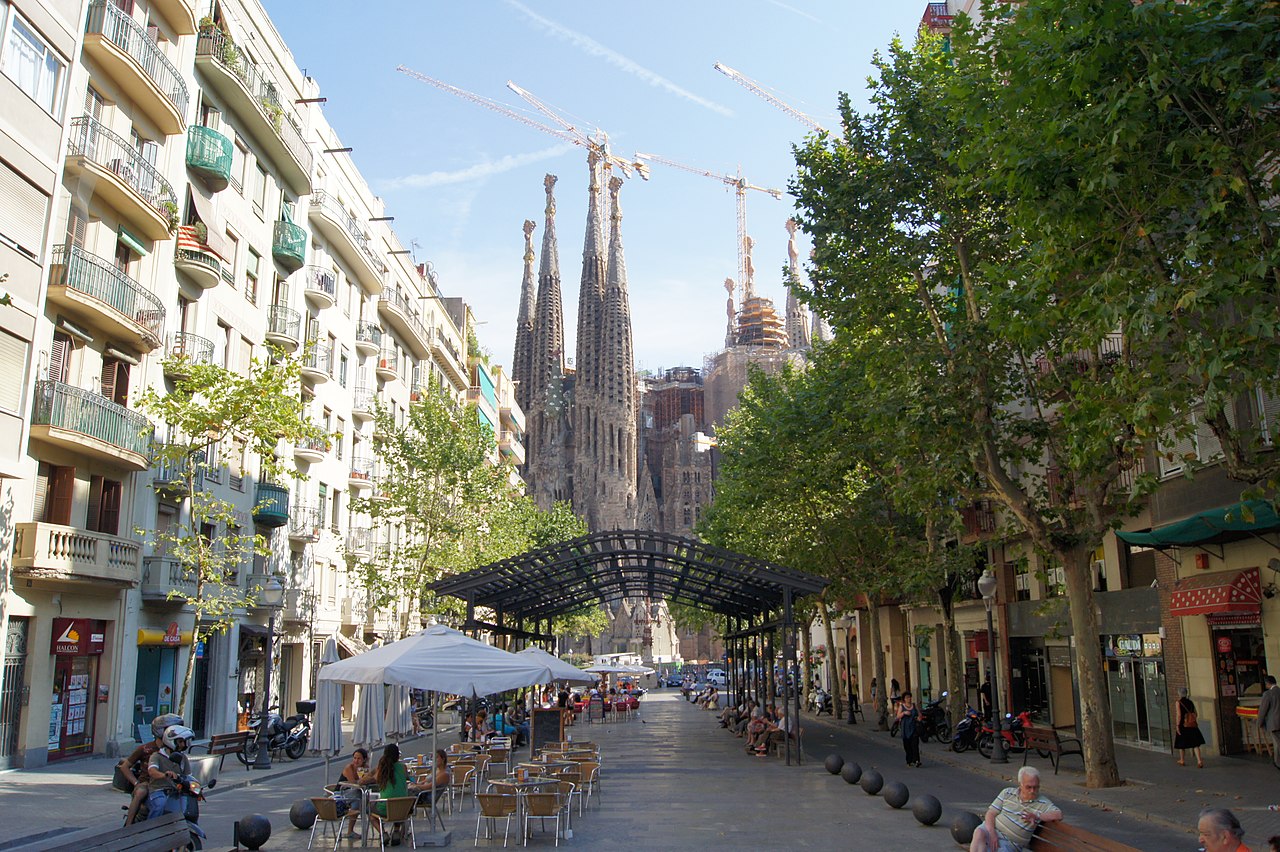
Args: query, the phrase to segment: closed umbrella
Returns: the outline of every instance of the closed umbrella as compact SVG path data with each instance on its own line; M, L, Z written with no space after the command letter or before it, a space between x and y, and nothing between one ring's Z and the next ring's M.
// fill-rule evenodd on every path
M395 739L399 739L409 735L412 731L412 701L409 687L400 685L392 685L387 688L386 695L385 731L388 736Z
M353 745L371 748L382 743L385 738L384 724L385 712L385 691L382 684L360 684L357 704L353 737ZM329 668L340 665L347 660L332 664ZM324 679L323 669L319 678Z
M342 734L341 721L342 686L335 681L317 680L315 717L311 747L314 752L324 754L326 762L325 781L329 781L329 759L340 751ZM321 672L325 666L339 661L336 640L331 636L323 643L320 660Z

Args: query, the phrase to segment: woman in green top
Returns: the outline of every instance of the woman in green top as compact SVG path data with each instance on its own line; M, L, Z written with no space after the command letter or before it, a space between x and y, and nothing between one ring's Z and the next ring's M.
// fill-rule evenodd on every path
M374 817L385 817L387 813L386 799L408 796L408 770L405 764L400 761L400 751L397 745L393 743L386 746L372 777L372 781L377 787L380 800L374 803ZM381 829L380 823L375 820L375 824Z

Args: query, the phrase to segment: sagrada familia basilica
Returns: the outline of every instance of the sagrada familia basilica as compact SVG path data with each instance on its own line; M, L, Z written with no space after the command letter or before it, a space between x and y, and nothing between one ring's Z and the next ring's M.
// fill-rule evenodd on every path
M733 280L725 281L729 294L725 349L708 357L703 368L678 367L654 376L636 375L626 267L621 231L620 179L610 174L594 151L589 156L589 201L579 286L574 366L566 364L561 278L555 220L554 175L545 176L546 205L540 260L534 255L534 221L524 222L524 265L512 368L517 401L526 414L526 462L522 471L529 493L542 508L568 501L590 530L641 529L690 536L712 496L715 459L714 428L736 402L752 363L769 370L805 357L814 339L829 339L830 331L788 290L786 317L779 319L771 301L754 293L749 262L740 306L735 304ZM573 649L589 654L634 654L649 662L719 660L721 651L709 633L677 630L664 601L636 599L609 603L610 631ZM798 275L793 223L789 223L791 277Z

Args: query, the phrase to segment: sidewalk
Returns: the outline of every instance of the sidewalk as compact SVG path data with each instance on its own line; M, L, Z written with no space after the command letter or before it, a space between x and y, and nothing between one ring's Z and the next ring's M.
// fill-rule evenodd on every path
M1049 789L1068 790L1073 800L1109 812L1123 814L1176 830L1192 832L1200 809L1221 806L1232 810L1246 829L1246 842L1255 849L1265 848L1267 838L1280 833L1280 813L1268 811L1267 805L1280 803L1280 774L1268 758L1255 756L1225 756L1204 754L1205 768L1179 767L1173 754L1116 744L1116 757L1125 785L1106 789L1086 789L1081 757L1064 757L1056 778L1049 760L1032 753L1027 763L1040 769ZM805 711L802 722L807 733L806 750L819 750L831 737L856 743L889 743L901 750L900 741L891 740L886 732L876 732L873 723L848 724L828 716L816 717ZM1023 754L1010 754L1008 766L994 765L973 750L958 755L938 743L922 744L923 761L944 764L996 779L1011 779L1023 762Z

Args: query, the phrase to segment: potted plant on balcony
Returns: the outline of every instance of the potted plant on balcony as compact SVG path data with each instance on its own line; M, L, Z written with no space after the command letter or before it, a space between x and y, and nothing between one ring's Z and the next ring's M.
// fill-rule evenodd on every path
M197 221L192 224L192 231L199 243L203 246L207 247L208 233L208 226L203 222Z
M177 204L173 201L167 199L159 203L158 207L159 211L165 216L170 232L176 231L180 221L179 210Z

